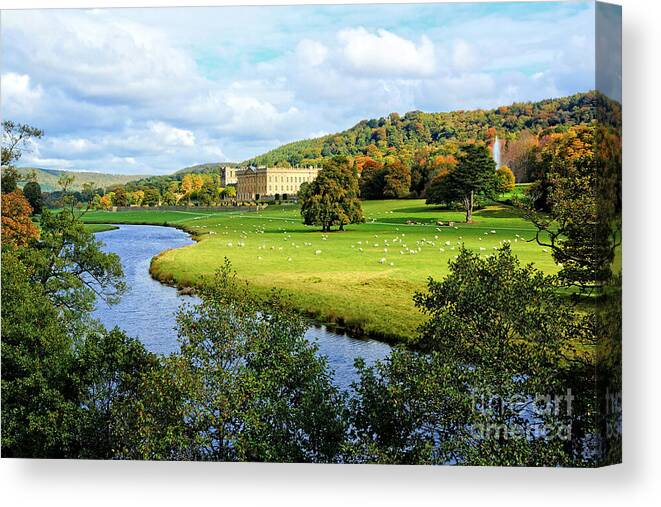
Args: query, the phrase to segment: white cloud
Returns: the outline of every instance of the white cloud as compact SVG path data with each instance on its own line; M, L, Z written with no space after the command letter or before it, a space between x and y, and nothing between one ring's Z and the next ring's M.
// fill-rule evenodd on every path
M28 13L29 24L25 24L23 16L3 16L3 29L13 43L6 56L10 63L20 68L29 65L34 77L39 81L43 80L88 99L102 99L126 102L158 100L178 93L182 87L187 88L200 84L200 80L196 73L194 60L185 52L171 45L166 34L162 33L156 28L121 19L114 19L106 15L98 16L85 11L35 11Z
M149 128L156 137L159 142L166 146L195 146L195 137L192 131L176 128L159 121L157 122L152 122L149 124Z
M2 115L43 128L47 133L30 156L44 166L146 173L167 172L199 162L246 159L286 142L345 129L362 119L417 109L433 111L487 107L584 91L593 83L593 8L575 5L554 11L553 16L531 10L524 15L486 14L476 7L477 15L452 18L434 6L382 6L363 8L306 7L213 9L159 9L41 10L3 12L2 49ZM429 27L429 13L438 16L438 26Z
M297 55L303 65L314 67L316 67L324 63L328 54L328 50L324 44L310 39L304 39L298 43L296 50Z
M478 62L478 56L476 50L472 45L461 39L454 41L452 52L452 62L454 67L460 70L467 70L475 67Z
M383 29L379 29L374 34L362 27L345 29L339 32L337 36L339 41L342 45L342 53L352 70L360 74L376 75L382 77L391 77L396 76L409 78L431 76L436 68L434 45L428 37L424 35L420 38L419 44Z
M6 117L15 114L16 112L31 111L36 107L43 95L43 90L40 86L32 87L30 75L9 72L2 74L0 84L0 90L3 106L3 112Z

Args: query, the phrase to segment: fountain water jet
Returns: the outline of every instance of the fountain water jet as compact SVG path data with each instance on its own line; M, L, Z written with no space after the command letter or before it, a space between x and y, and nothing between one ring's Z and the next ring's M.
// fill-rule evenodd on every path
M499 136L496 136L492 149L492 155L497 169L502 166L501 162L500 141L498 137Z

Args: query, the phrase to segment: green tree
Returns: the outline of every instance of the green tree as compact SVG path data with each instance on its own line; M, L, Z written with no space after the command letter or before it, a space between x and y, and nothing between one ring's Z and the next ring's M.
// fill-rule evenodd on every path
M148 352L138 339L127 337L119 328L108 331L104 329L90 331L82 342L76 345L70 369L70 377L75 383L78 414L75 428L76 456L81 458L100 459L110 459L116 456L117 444L122 439L114 419L120 405L130 399L134 399L139 393L138 389L141 379L153 369L159 367L158 357Z
M124 410L118 413L117 424L122 426L124 457L144 459L186 459L231 461L330 462L337 460L344 440L343 397L333 385L326 361L316 355L316 347L305 339L306 322L289 309L289 305L274 293L268 298L257 298L245 285L239 284L227 263L214 279L203 285L199 294L202 301L199 306L181 309L177 319L182 353L168 360L163 369L152 370L143 380L141 395L127 400Z
M18 188L18 184L19 176L18 171L13 167L9 166L5 167L3 166L2 170L1 185L1 192L4 194L8 194L14 192Z
M121 287L121 267L117 258L99 251L99 245L66 208L55 216L46 209L42 216L40 241L25 246L11 247L3 242L2 267L2 451L4 456L55 458L106 458L112 455L107 412L115 394L126 392L127 374L141 368L144 351L138 342L127 338L117 331L108 333L88 319L96 295L115 294Z
M105 253L101 250L101 243L84 226L71 210L67 208L56 214L44 208L40 222L41 228L40 239L34 248L29 248L22 251L21 256L25 263L30 266L29 276L32 282L39 285L57 308L66 313L72 313L79 316L92 311L95 299L99 297L109 304L115 303L124 291L123 272L119 257L115 254Z
M428 291L415 295L416 304L429 318L421 327L417 344L425 353L397 350L386 360L371 367L359 364L360 379L351 403L351 425L354 430L354 454L358 461L409 463L552 466L588 464L584 449L589 445L588 421L594 410L594 394L588 368L581 369L589 376L575 380L574 348L589 345L592 335L584 318L557 293L555 280L530 266L521 267L507 246L486 258L464 249L450 265L450 274L440 282L429 280Z
M236 186L234 185L227 185L223 190L223 197L230 199L232 199L236 198Z
M345 225L365 222L359 198L358 178L355 169L350 164L346 157L335 157L325 163L315 180L299 190L299 200L301 204L301 214L306 225L321 225L324 232L330 231L332 226L339 226L339 230L344 230Z
M74 387L67 376L73 355L71 339L61 321L60 315L41 286L32 282L29 268L20 259L17 251L11 251L3 245L2 269L2 454L6 457L34 457L38 458L63 457L72 444L76 417Z
M22 153L32 139L40 139L43 135L43 131L39 129L26 124L22 124L9 120L2 120L2 138L1 155L2 177L2 193L9 193L15 191L20 178L18 173L13 164L18 161L22 155Z
M4 167L12 167L15 162L21 158L22 152L26 147L31 139L40 139L43 135L43 131L37 128L26 124L22 124L9 120L3 120L2 125L3 133L1 155L1 165Z
M461 203L466 212L466 223L471 223L475 196L479 194L488 194L493 192L496 183L495 174L495 164L486 145L482 143L467 143L462 146L457 159L457 163L453 170L449 172L447 176L436 181L429 190L427 204L436 204L447 203L451 201L457 201Z
M41 188L37 182L31 181L26 183L23 189L23 193L25 197L28 201L33 210L33 214L41 214L43 207L43 198Z
M142 202L144 205L151 206L156 206L160 205L161 195L158 189L154 188L147 188L144 192L144 196Z

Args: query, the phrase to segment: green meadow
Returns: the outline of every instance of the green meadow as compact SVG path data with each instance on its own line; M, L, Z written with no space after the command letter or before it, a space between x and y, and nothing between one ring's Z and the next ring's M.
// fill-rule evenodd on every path
M195 245L163 252L152 261L152 275L161 280L181 286L191 286L212 275L228 257L240 277L250 283L254 290L264 293L274 288L281 289L298 309L322 322L334 323L357 334L363 334L392 341L408 341L424 318L415 307L412 298L416 291L424 290L429 277L440 279L448 273L448 261L456 255L461 245L487 256L506 241L523 263L531 262L548 273L557 270L549 252L531 241L536 230L513 208L495 203L475 212L473 224L460 223L465 214L425 205L423 200L363 201L366 224L350 225L346 231L323 234L318 228L302 225L297 205L271 206L260 212L167 211L87 212L82 219L91 223L155 224L176 226L188 231L198 240ZM455 221L453 226L438 226L436 221Z

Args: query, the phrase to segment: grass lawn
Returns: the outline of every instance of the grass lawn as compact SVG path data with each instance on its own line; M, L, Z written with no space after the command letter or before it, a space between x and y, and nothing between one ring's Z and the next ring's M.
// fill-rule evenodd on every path
M100 224L88 223L86 224L85 225L85 229L90 232L95 233L108 231L117 229L119 227L107 224Z
M531 183L516 183L514 189L508 192L503 193L498 196L498 200L502 202L510 202L514 198L523 198L527 190L531 185Z
M549 273L557 270L550 253L526 239L532 239L535 229L508 206L496 204L474 212L474 224L463 224L464 213L449 211L425 205L423 200L363 201L366 224L349 226L347 231L324 234L317 228L302 225L298 207L294 205L271 206L260 212L158 211L140 210L124 212L89 212L83 218L86 222L107 223L142 223L165 224L181 227L195 235L199 242L190 246L164 252L152 261L152 273L159 279L181 285L191 285L212 274L228 257L239 276L258 291L264 292L276 287L284 291L296 307L321 321L334 322L353 331L396 341L408 341L423 318L412 302L412 294L425 288L428 277L440 279L448 273L448 261L456 255L461 244L486 256L507 239L523 263L533 262L537 267ZM454 227L436 227L436 220L456 221Z

